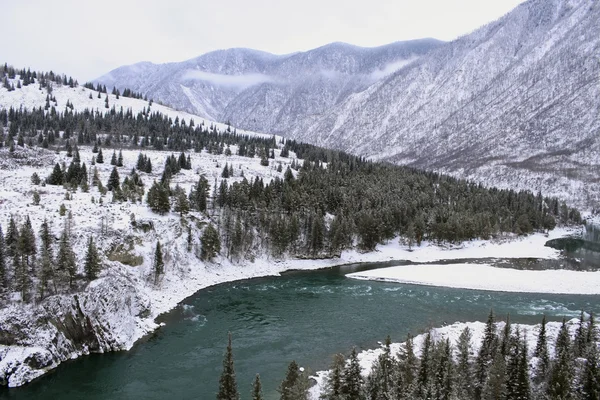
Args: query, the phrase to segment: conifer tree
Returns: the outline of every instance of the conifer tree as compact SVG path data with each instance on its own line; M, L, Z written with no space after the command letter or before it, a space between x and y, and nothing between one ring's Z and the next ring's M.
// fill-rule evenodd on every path
M169 188L162 184L155 181L151 187L148 192L147 197L147 201L148 205L152 211L162 215L168 213L170 209Z
M506 385L507 381L506 372L506 362L504 357L500 351L495 351L494 357L486 377L482 391L482 398L487 399L499 399L497 400L505 399L507 390Z
M278 389L280 396L280 400L308 400L308 391L309 385L308 378L295 361L292 361L288 367L285 379L281 383Z
M584 312L585 311L581 310L578 327L576 331L575 337L573 343L573 354L574 358L584 357L586 353L587 343L587 338L586 325L585 319Z
M154 255L153 264L154 281L156 285L159 280L160 276L164 274L164 265L162 248L159 240L157 242Z
M120 190L120 179L116 166L114 166L112 171L109 177L109 179L106 186L109 191L118 190L116 191Z
M103 161L103 156L102 149L100 148L98 148L98 152L96 156L96 163L101 164L105 161Z
M582 369L582 375L580 379L582 383L580 398L584 400L600 400L600 358L598 355L598 347L596 343L591 343L587 350L585 365Z
M14 256L18 249L18 242L19 234L17 226L13 215L11 215L9 221L8 229L7 230L5 240L6 252L7 256L12 257Z
M548 396L553 399L568 399L573 398L572 393L573 387L574 369L571 348L570 337L565 319L564 318L556 340L555 351L555 359L551 369L547 391Z
M456 375L457 379L456 385L458 398L464 399L471 398L473 393L473 375L471 358L472 360L472 346L471 342L472 338L472 334L468 326L461 332L457 344L458 355Z
M219 235L217 231L210 223L204 230L203 234L201 238L201 258L204 260L210 260L216 256L221 250L221 245Z
M417 396L420 398L427 398L431 396L430 389L431 372L433 353L433 342L431 334L431 331L428 331L423 344L421 355L421 362L417 377Z
M118 165L117 164L117 158L116 153L113 149L113 152L111 158L110 164L114 166Z
M57 286L56 288L54 265L55 265L54 254L52 246L53 238L48 221L45 218L41 225L39 234L41 242L40 247L41 262L39 279L40 277L40 296L42 299L48 290L48 286L52 281L55 294L57 291Z
M46 180L47 184L52 185L62 185L64 182L63 173L59 163L56 163L52 173L51 174Z
M118 156L116 164L117 167L122 167L123 165L123 157L122 152L120 149Z
M56 262L57 267L57 271L61 272L67 279L70 288L74 288L74 282L77 272L77 266L74 252L73 252L69 237L67 225L65 223L61 236L59 244L59 249Z
M342 392L346 399L365 400L362 392L362 388L364 384L364 380L361 374L361 368L355 346L352 350L349 361L343 372Z
M100 258L96 247L93 241L92 235L88 240L88 245L85 258L84 270L86 275L86 278L91 281L97 278L101 268L100 263Z
M345 396L343 394L343 373L345 361L342 354L336 354L334 356L330 371L325 386L321 395L321 399L328 400L344 400Z
M217 395L217 400L239 400L239 395L236 380L232 347L231 333L229 333L228 340L228 344L223 362L223 370L219 382L219 391Z
M399 399L411 399L416 389L416 373L420 362L414 352L414 345L412 336L409 334L403 348L399 355L399 370L401 387L397 387L397 391Z
M40 299L44 299L47 295L50 289L50 281L54 282L54 275L53 262L50 257L48 250L42 246L40 253L39 283L38 288ZM54 290L56 293L56 286L54 286Z
M29 216L27 216L24 224L22 225L19 236L18 248L18 252L21 258L17 268L15 268L15 273L17 281L17 287L21 294L23 301L29 301L32 282L31 279L31 275L33 271L33 262L36 251L35 237Z
M497 346L497 339L495 319L492 309L487 319L484 337L476 360L475 371L476 374L475 379L475 388L474 392L476 400L482 399L482 394L489 368L493 361L494 360Z
M263 400L262 393L262 388L259 374L257 374L253 383L251 395L252 395L252 400Z
M598 341L597 328L595 324L594 316L593 312L590 312L590 315L588 320L588 324L586 332L587 332L587 336L586 340L588 344L589 345L590 345Z
M174 205L174 211L179 213L181 215L189 213L190 206L188 198L184 190L178 185L175 186L174 193L175 202Z
M535 378L536 383L541 383L546 377L550 367L550 360L547 343L546 322L547 324L546 316L544 315L541 323L540 330L538 334L536 346L534 350L534 356L538 359L537 370Z

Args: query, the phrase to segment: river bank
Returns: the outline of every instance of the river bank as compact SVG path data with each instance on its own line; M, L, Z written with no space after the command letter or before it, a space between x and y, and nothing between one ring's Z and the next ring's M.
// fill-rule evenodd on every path
M12 346L0 346L0 378L10 387L20 386L46 373L64 361L94 352L130 350L137 340L160 327L154 320L160 315L172 309L185 299L200 290L220 283L264 276L277 275L285 271L318 269L353 263L404 260L416 262L483 257L496 257L511 258L530 257L551 259L559 257L559 252L543 246L547 240L572 233L573 229L557 229L548 235L538 234L496 242L484 241L472 241L459 246L440 247L428 242L410 250L395 240L371 253L361 253L355 250L343 252L340 258L323 260L275 260L266 256L241 264L233 264L223 257L212 263L202 263L192 254L187 251L184 238L171 241L166 259L166 272L158 286L147 283L149 267L132 269L117 263L111 263L101 277L76 296L54 296L43 304L31 305L24 314L22 308L9 307L0 319L1 326L28 334L27 340ZM155 224L156 237L168 238L175 227L167 220ZM74 321L75 334L52 323L54 317L69 314L67 319ZM141 251L149 261L153 250L150 239Z

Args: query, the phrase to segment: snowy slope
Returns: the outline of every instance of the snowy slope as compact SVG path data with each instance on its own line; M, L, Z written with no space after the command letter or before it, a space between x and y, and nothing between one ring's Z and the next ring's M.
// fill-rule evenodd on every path
M97 91L80 86L72 88L67 85L57 85L53 82L51 95L57 100L49 103L59 112L64 111L68 103L74 104L74 111L82 112L86 109L103 113L109 112L113 106L118 113L122 107L123 111L131 110L135 116L144 110L152 112L157 112L167 116L174 120L178 118L189 123L192 119L196 125L203 125L207 127L216 126L219 131L225 132L229 127L232 131L234 126L230 127L226 124L215 122L184 111L181 111L153 102L151 106L149 101L121 96L117 99L116 95L110 94L110 88L108 94L101 93L99 99ZM9 91L0 85L0 108L17 108L22 107L29 110L45 106L48 89L40 89L39 84L31 84ZM274 136L238 129L237 134L266 137ZM17 75L14 79L7 80L16 87L21 76ZM105 100L108 95L109 109L105 108Z
M366 90L351 96L310 127L303 127L292 135L319 145L334 147L375 158L448 172L491 184L541 190L580 204L598 204L598 170L600 166L600 64L598 57L600 50L600 6L595 0L529 0L504 17L431 52L387 79L374 84Z

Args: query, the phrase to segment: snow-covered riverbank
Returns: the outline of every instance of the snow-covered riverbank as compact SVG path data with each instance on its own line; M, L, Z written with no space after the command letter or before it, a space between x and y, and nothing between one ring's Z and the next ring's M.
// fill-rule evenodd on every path
M473 241L463 245L445 248L428 243L411 250L395 241L379 246L375 252L362 253L355 250L343 252L339 258L319 260L290 259L276 260L266 256L259 257L254 262L232 263L223 257L212 263L201 263L193 253L187 252L185 239L174 234L179 222L166 217L152 216L155 232L135 251L147 260L141 268L131 268L115 262L109 264L106 273L77 296L61 295L41 306L15 307L6 308L0 324L11 323L29 326L25 330L29 336L23 344L11 346L0 346L0 375L9 386L20 386L40 376L59 365L63 361L94 352L129 350L138 340L159 327L155 320L157 316L174 308L179 303L199 290L215 284L251 278L276 275L288 270L311 270L362 262L379 262L392 260L428 261L490 257L518 258L523 257L556 258L560 253L543 245L550 238L560 237L573 232L568 229L558 229L548 235L538 234L501 242ZM61 316L70 311L85 318L88 331L103 340L74 346L72 338L51 323L39 327L38 321L54 314ZM153 244L158 237L167 244L166 272L159 286L147 284ZM128 236L130 228L124 227L121 235Z
M477 354L481 345L485 332L486 324L482 322L472 322L462 323L458 322L448 326L431 329L432 339L437 342L442 340L449 339L451 345L456 348L460 334L467 326L472 334L471 340L472 354ZM367 377L371 372L372 366L385 349L381 348L364 350L358 354L358 357L363 377ZM518 329L525 337L530 356L531 356L535 348L541 325L512 324L512 331ZM319 371L312 377L317 383L309 390L309 400L318 400L320 395L324 388L330 371ZM554 357L554 347L559 330L561 326L561 322L548 322L546 326L546 330L548 349L550 357ZM416 355L420 357L423 344L427 333L414 337L413 342L414 350ZM579 326L579 319L573 319L567 322L567 326L571 335L574 336L576 330ZM400 343L392 343L390 347L392 356L397 357L401 349L405 346L405 342ZM496 323L497 333L500 334L504 328L504 322Z
M592 272L565 270L547 270L537 271L495 267L483 264L471 264L462 263L456 264L438 265L434 264L402 266L379 269L349 274L347 276L355 279L372 280L434 286L481 290L513 292L575 294L600 294L600 271Z

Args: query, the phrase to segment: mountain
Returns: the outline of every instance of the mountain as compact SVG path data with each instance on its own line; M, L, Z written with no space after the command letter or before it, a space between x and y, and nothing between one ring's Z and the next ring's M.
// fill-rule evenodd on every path
M374 158L440 171L494 185L540 190L588 207L599 204L598 174L600 117L600 66L597 55L600 51L600 7L596 0L529 0L498 20L447 44L431 40L405 42L369 49L336 43L303 53L280 56L243 49L218 51L181 63L158 65L147 63L119 68L98 80L107 85L128 86L181 109L191 110L220 121L230 121L240 127L273 133Z
M364 48L343 43L333 43L313 50L285 55L276 55L249 49L232 49L215 51L184 62L157 65L145 62L116 69L95 81L108 87L130 88L178 109L184 110L217 121L230 121L246 128L259 127L261 131L272 133L291 131L302 119L307 124L351 95L365 89L370 85L443 44L433 38L396 43L374 48Z
M350 96L318 119L313 125L292 132L292 136L320 145L338 148L369 157L449 172L495 185L516 186L553 193L588 206L598 204L598 183L600 123L600 24L600 7L595 0L532 0L522 4L504 17L452 42L438 48L384 80L376 83L364 91Z

